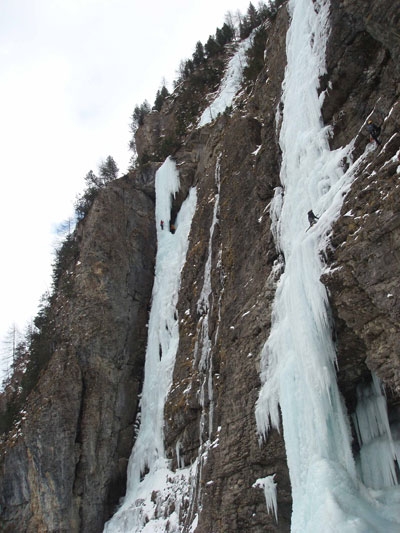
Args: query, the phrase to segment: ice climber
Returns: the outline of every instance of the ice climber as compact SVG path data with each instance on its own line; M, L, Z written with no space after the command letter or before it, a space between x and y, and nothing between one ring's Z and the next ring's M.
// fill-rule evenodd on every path
M316 223L319 218L314 214L312 210L311 209L308 213L308 219L311 227Z
M160 223L161 230L165 229L164 228L164 222L165 221L161 220Z
M377 144L377 145L381 145L381 141L378 138L381 132L381 127L373 123L370 119L367 124L367 131L369 132L371 141L374 139Z

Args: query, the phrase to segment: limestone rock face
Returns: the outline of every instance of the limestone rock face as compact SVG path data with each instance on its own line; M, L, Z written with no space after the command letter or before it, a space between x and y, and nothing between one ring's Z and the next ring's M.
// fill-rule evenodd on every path
M270 327L271 306L275 289L273 263L278 259L270 232L268 206L274 189L279 183L280 156L278 140L281 86L285 61L284 37L288 22L284 11L280 12L268 35L266 63L249 98L243 98L239 111L228 118L222 117L212 125L192 181L198 186L198 207L192 227L187 265L183 273L179 307L181 338L173 381L165 412L165 431L171 462L179 461L189 466L202 449L204 461L190 514L200 513L196 532L222 531L290 531L291 491L282 435L273 431L261 445L255 426L254 411L260 385L258 371L259 356ZM370 145L365 127L368 117L383 126L382 135L385 151L373 150L363 159L331 235L326 258L328 269L322 279L329 291L338 349L338 379L349 413L354 411L356 386L371 379L371 371L377 372L387 388L390 417L397 418L399 365L396 343L398 336L397 244L398 215L394 200L398 185L399 118L398 113L399 78L394 65L394 45L379 37L376 30L382 7L379 3L368 4L368 15L363 2L333 2L331 8L332 29L327 52L327 75L320 81L324 94L323 115L332 132L331 140L332 150L354 140L353 158L358 157ZM266 510L264 495L253 488L255 480L273 474L277 483L278 521ZM207 314L198 306L204 282L206 262L211 252L211 292ZM218 225L210 240L210 230L217 187L214 176L218 170L221 176ZM212 347L212 361L206 365L201 361L205 322ZM216 444L206 451L201 447L208 438ZM396 19L392 7L388 3L391 25ZM212 373L212 392L205 387Z
M332 144L335 148L355 138L354 158L358 156L368 147L372 149L359 165L354 182L344 202L341 215L334 226L327 260L331 270L322 278L329 291L335 323L338 348L338 379L350 412L354 409L356 386L369 378L371 369L384 381L389 399L389 411L396 410L399 402L400 361L397 346L399 327L398 251L399 213L397 201L400 136L399 78L397 55L399 51L400 39L395 38L400 14L391 2L339 2L332 5L332 20L343 22L333 26L327 57L328 77L332 85L327 91L323 109L325 120L333 126ZM384 150L370 142L365 127L368 118L382 126L381 138Z
M251 98L243 97L242 110L231 117L220 117L211 129L199 158L193 179L198 191L198 204L192 227L187 262L183 274L178 310L181 317L181 332L173 383L165 411L165 435L171 461L177 461L176 447L179 442L181 464L191 465L201 449L206 454L200 480L190 512L192 516L199 511L198 532L266 531L290 531L291 492L282 433L274 431L262 445L256 429L254 411L260 385L259 358L270 327L271 304L275 290L275 279L272 268L277 256L271 234L268 207L274 188L279 182L280 155L275 134L275 111L279 103L285 60L284 36L288 21L286 11L281 10L275 26L269 33L267 46L271 46L269 74L272 83L266 83L266 75L259 80ZM263 491L252 486L258 479L273 474L279 486L278 499L278 522L267 512ZM211 253L211 292L208 311L199 307L206 276L206 264ZM218 222L211 236L213 212L220 180ZM212 347L210 361L206 364L201 361L208 337ZM205 451L201 445L208 439L216 444ZM212 380L212 392L207 388Z
M10 437L6 447L0 479L2 520L6 531L46 532L67 531L99 532L125 490L127 463L133 443L134 425L142 379L148 315L153 279L155 247L154 200L128 178L115 181L100 193L88 216L78 230L80 245L79 261L70 275L74 277L73 294L67 298L62 294L57 295L54 353L36 388L28 399L25 416L18 434Z
M174 125L171 117L172 116L166 113L162 114L158 112L154 111L145 117L144 123L137 131L135 135L135 142L137 154L140 160L146 154L149 156L153 156L157 153L161 138L167 137L170 135Z
M273 430L265 439L256 431L255 408L260 388L260 354L270 332L271 308L283 260L276 251L270 225L269 203L280 180L281 155L279 144L282 87L286 63L285 43L289 17L284 4L267 28L264 64L255 83L241 91L233 110L200 129L179 132L184 143L172 153L179 170L181 187L172 204L172 222L192 185L197 188L197 206L190 233L187 261L182 273L178 305L180 338L172 384L165 407L164 423L165 445L172 469L201 462L189 503L178 510L182 530L187 532L197 513L196 533L290 532L292 500L283 433ZM26 404L19 431L10 433L4 445L0 481L1 515L5 531L98 533L125 491L127 462L134 442L134 427L141 388L155 256L154 173L160 163L153 163L134 174L116 181L103 190L78 230L79 260L69 275L73 280L73 295L58 294L54 305L55 333L53 356ZM353 142L352 159L364 154L330 235L324 257L327 267L321 281L326 285L331 303L333 331L337 345L338 383L350 415L354 411L357 385L370 380L373 370L386 386L390 420L400 419L399 299L400 215L398 198L400 170L400 132L399 9L392 0L331 0L331 30L327 48L326 71L320 83L323 120L330 129L332 150ZM178 96L174 95L160 112L149 113L136 135L138 156L157 154L161 139L176 132ZM255 485L257 480L273 475L277 486L277 519L267 508L263 491ZM370 144L365 126L369 118L382 126L382 148Z

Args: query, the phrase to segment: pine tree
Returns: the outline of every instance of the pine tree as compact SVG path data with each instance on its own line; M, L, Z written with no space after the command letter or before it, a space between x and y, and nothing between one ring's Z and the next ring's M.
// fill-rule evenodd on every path
M214 56L219 52L221 48L213 36L209 36L209 38L207 42L204 47L204 50L208 59Z
M194 66L197 67L201 65L205 60L204 49L203 45L199 40L196 44L195 52L194 52L192 57Z
M246 51L247 62L247 66L243 70L244 79L250 82L255 81L258 75L262 69L264 65L264 55L266 40L266 32L265 28L262 24L256 31L254 37L253 43L251 47Z
M131 130L134 134L135 133L138 127L142 125L143 125L145 116L151 111L151 109L150 105L146 99L140 106L138 105L135 106L134 111L131 117Z
M100 177L103 185L117 178L119 170L115 161L112 156L109 155L106 160L101 163L99 167L99 171Z
M84 179L87 187L93 187L91 186L98 187L99 187L101 183L101 180L96 176L92 170L90 170L87 174Z
M249 36L253 29L260 25L262 21L262 19L254 5L250 2L247 12L246 16L242 20L240 24L240 35L241 39L247 38Z
M15 323L14 323L7 332L6 336L2 342L2 359L6 361L9 368L15 362L16 356L16 350L17 346L21 339L21 335Z
M222 47L229 42L231 42L234 36L234 29L227 24L225 22L223 26L221 29L217 28L216 33L216 41L220 47Z
M157 91L156 96L156 97L153 108L154 109L158 111L161 111L162 106L165 100L169 95L169 91L164 84L161 89Z
M257 10L251 2L250 2L247 13L247 17L249 21L249 24L251 28L252 29L256 28L260 23L260 20L259 15Z

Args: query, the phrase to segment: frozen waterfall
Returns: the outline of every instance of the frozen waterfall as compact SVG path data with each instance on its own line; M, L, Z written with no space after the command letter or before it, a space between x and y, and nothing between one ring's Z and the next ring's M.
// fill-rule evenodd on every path
M389 495L365 486L358 477L351 447L350 424L336 382L335 355L326 290L319 280L324 267L320 255L332 222L338 217L344 194L351 184L354 167L349 158L351 145L335 151L329 149L328 130L322 126L321 109L324 94L318 95L319 77L324 74L326 44L329 32L329 0L290 0L288 4L291 22L287 37L287 59L283 95L283 113L280 135L282 153L281 188L277 189L271 208L272 227L278 248L284 260L284 271L278 283L273 309L271 333L261 353L262 365L261 372L262 386L256 408L257 427L265 437L271 427L279 428L281 415L293 496L292 531L297 533L334 532L392 532L400 530L399 493L396 486ZM307 213L311 208L320 218L319 223L308 231ZM346 158L350 168L345 172L340 165Z
M223 113L225 109L233 104L236 96L240 89L243 75L243 70L247 63L246 51L251 47L254 36L252 33L248 38L239 43L237 50L230 60L228 65L226 71L216 95L208 107L203 112L199 120L198 127L202 127L216 119L218 115Z
M157 248L156 267L151 310L148 328L148 343L146 352L145 375L141 401L141 420L139 432L129 461L127 489L123 503L118 511L106 525L105 532L109 533L147 531L145 523L154 518L154 522L151 531L165 531L164 521L157 518L158 501L154 501L151 494L156 487L159 492L159 497L166 506L169 498L175 501L174 492L181 492L180 501L189 484L190 469L181 469L174 473L169 470L164 448L163 420L165 400L172 382L172 376L179 339L179 328L176 308L180 283L181 271L185 262L190 228L196 205L196 189L192 188L187 198L181 207L176 221L170 220L172 198L179 189L179 175L174 161L169 157L156 173L156 204ZM178 522L179 507L168 517L169 527L174 531L174 521ZM169 232L170 222L175 222L176 229L175 233ZM163 220L164 230L160 227Z

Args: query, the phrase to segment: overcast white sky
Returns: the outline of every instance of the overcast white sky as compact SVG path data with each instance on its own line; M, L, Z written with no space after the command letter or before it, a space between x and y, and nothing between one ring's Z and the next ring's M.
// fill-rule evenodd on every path
M73 214L74 199L85 188L83 179L89 170L97 171L99 163L109 155L113 156L122 172L126 170L130 156L128 150L130 117L135 106L146 99L152 104L164 77L170 90L181 60L191 57L197 41L206 42L210 34L223 25L227 12L247 11L249 0L59 0L0 0L0 142L1 164L0 226L1 230L0 305L0 356L5 350L4 338L14 323L23 332L36 313L40 298L51 285L51 272L56 226Z

